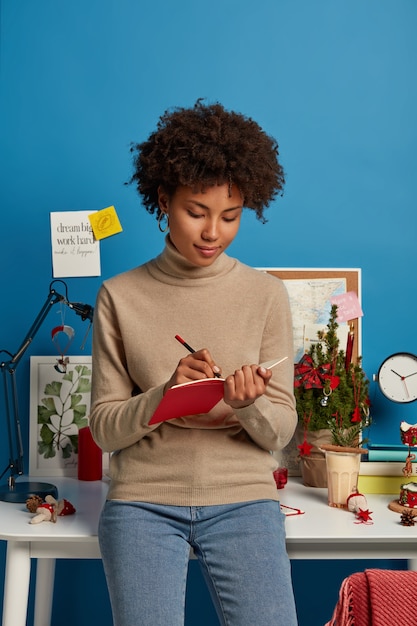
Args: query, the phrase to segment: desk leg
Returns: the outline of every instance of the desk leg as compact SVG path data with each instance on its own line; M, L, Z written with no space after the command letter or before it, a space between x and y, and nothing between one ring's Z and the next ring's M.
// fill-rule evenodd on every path
M34 626L49 626L51 622L55 568L55 559L51 558L37 558L37 566L35 599L34 620Z
M27 609L28 601L30 578L30 570L31 564L30 555L29 542L7 541L7 548L4 592L3 619L2 626L26 626Z

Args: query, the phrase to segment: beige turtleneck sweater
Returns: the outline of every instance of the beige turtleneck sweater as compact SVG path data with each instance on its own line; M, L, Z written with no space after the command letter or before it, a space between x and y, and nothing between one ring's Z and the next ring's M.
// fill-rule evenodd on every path
M166 248L156 259L104 282L97 297L93 335L92 402L90 425L94 438L102 449L111 452L109 499L131 500L183 506L203 506L261 499L278 499L272 472L277 464L270 452L284 447L292 437L296 423L295 401L293 394L293 349L291 316L285 287L279 279L249 267L223 253L210 267L195 267L183 258L167 240ZM259 363L288 356L288 360L274 368L266 393L250 406L234 411L222 401L208 414L185 417L149 427L148 422L162 397L164 384L169 380L178 362L188 351L174 339L177 333L196 349L208 348L224 377L246 364Z

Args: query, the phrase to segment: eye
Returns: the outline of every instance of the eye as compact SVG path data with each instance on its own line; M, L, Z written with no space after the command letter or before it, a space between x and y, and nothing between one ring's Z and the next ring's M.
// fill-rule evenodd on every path
M201 218L205 216L202 214L195 213L195 212L189 209L187 211L189 216L195 219Z
M240 210L236 210L233 212L229 211L224 214L222 218L224 222L231 223L237 221L241 215L241 211Z

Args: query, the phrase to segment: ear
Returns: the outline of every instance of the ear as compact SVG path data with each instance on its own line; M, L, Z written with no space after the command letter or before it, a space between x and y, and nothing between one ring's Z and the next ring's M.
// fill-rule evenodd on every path
M168 213L169 197L168 195L160 185L158 188L158 199L159 207L162 213Z

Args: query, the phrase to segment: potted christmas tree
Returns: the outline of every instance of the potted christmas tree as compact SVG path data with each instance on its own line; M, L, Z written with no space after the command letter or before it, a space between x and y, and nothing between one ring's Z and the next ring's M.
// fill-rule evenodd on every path
M354 363L347 351L339 349L337 313L337 305L332 305L329 321L326 330L318 332L318 343L313 343L308 353L304 355L295 368L294 390L296 399L299 422L298 433L301 469L304 484L308 486L327 487L327 472L324 448L328 445L344 448L359 449L363 428L370 425L368 393L369 382L361 366L360 358Z
M349 496L358 492L358 481L360 466L360 458L362 454L367 454L368 450L361 447L367 441L362 435L363 425L370 425L369 414L365 412L365 423L358 422L347 428L342 419L337 418L329 424L331 435L331 444L322 444L321 448L325 454L329 506L341 508L347 508Z

